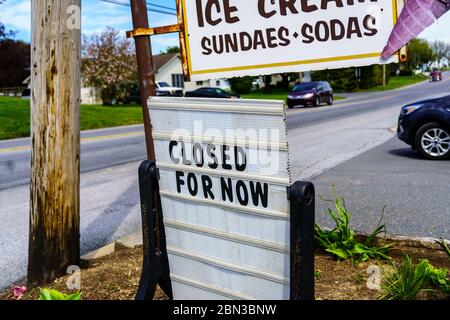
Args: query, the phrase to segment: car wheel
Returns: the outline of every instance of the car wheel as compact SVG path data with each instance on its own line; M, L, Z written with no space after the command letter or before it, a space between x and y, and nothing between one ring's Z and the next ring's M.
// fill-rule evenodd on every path
M316 97L314 104L314 107L317 107L321 105L320 98L321 97Z
M328 98L327 105L331 106L332 105L333 105L334 100L332 95L331 94Z
M415 144L418 150L425 158L435 160L441 160L450 158L450 130L437 123L428 123L423 126L417 131L415 139Z

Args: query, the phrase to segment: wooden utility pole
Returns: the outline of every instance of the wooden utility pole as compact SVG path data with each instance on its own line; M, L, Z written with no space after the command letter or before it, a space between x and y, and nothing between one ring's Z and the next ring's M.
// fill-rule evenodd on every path
M79 234L79 193L80 137L79 117L80 113L80 57L81 29L78 22L81 6L81 0L32 0L32 53L31 134L32 148L30 202L30 222L28 276L29 284L43 284L64 273L69 265L78 264L80 255Z

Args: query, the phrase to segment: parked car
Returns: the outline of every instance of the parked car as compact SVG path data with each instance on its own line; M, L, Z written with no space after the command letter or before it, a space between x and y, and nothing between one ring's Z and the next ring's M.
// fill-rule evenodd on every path
M203 87L205 88L200 88L194 91L184 93L186 97L207 98L226 98L230 99L235 98L240 98L240 96L231 94L220 88L215 88Z
M404 106L399 117L398 132L398 138L410 145L414 150L418 150L425 158L436 160L450 159L450 95L442 98L426 100Z
M29 89L24 89L21 94L21 99L25 99L26 100L30 99L31 95L31 90Z
M287 100L287 104L290 109L297 105L312 106L316 107L321 105L322 103L326 103L329 105L333 105L333 90L331 86L328 82L322 81L314 82L302 83L295 86L291 92L289 92Z
M183 89L178 87L174 87L170 86L167 82L160 81L156 81L156 86L157 96L169 96L182 97L183 95Z
M181 88L173 87L169 86L166 82L162 82L156 81L156 92L157 96L172 96L183 97L183 89ZM141 100L140 89L138 85L133 85L126 96L122 99L117 102L122 102L125 104L141 104Z
M442 81L443 77L442 79L442 72L439 70L436 69L430 73L430 82L431 82L438 81L436 82Z

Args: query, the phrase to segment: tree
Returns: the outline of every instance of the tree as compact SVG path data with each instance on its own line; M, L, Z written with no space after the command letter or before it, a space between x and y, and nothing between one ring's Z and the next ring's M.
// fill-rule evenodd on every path
M13 38L15 35L17 33L10 30L6 30L5 26L0 22L0 40L4 39L5 38ZM4 3L7 0L0 0L0 5Z
M82 74L85 85L94 87L100 90L103 104L107 105L111 105L115 99L120 99L124 97L132 85L136 83L138 79L136 62L134 48L131 42L119 36L119 32L111 27L107 27L105 31L100 34L95 34L89 37L84 37L82 48Z
M29 65L30 57L30 45L22 41L17 41L6 38L1 40L0 41L0 71L0 87L13 87L20 86L25 79L30 75Z
M435 53L437 62L439 68L441 65L441 61L447 58L450 54L450 46L448 43L441 41L436 40L433 44L432 47Z
M177 46L171 46L173 47L169 47L164 51L160 53L165 54L179 53L181 52L180 48Z
M408 54L408 60L405 64L406 71L410 73L414 70L426 64L428 69L432 63L436 60L436 54L433 49L427 41L423 39L413 39L409 44L407 48Z

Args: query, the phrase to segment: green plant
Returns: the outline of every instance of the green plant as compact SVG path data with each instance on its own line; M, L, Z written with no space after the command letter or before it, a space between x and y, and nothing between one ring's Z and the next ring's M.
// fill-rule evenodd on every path
M381 225L382 216L378 225L374 232L368 237L364 243L358 242L355 238L355 232L350 227L350 213L346 208L344 199L336 194L334 187L332 192L335 196L335 200L324 200L334 203L335 210L328 208L328 214L335 223L336 227L332 231L323 230L320 226L316 224L315 229L315 239L317 244L328 252L336 256L338 260L349 260L356 264L371 259L380 259L389 260L388 252L392 247L392 243L381 247L372 246L373 242L378 235L386 231L385 225Z
M404 255L403 262L399 268L393 263L394 273L391 274L386 272L384 275L385 279L385 282L382 286L386 293L382 298L386 298L390 300L406 300L414 298L424 288L427 281L427 266L422 260L416 267L413 263L412 260L408 255Z
M450 258L450 248L446 242L442 239L441 239L438 241L435 242L440 245Z
M384 272L385 282L383 288L386 293L382 298L386 298L392 300L405 300L415 298L421 290L431 290L438 289L449 295L450 293L450 281L448 277L448 269L444 268L435 268L427 259L421 259L417 265L414 265L411 258L405 254L404 256L402 265L398 268L393 263L394 273Z
M56 290L50 289L45 289L40 288L40 293L39 300L80 300L81 296L81 292L77 292L73 294L67 295L69 294L64 294Z

